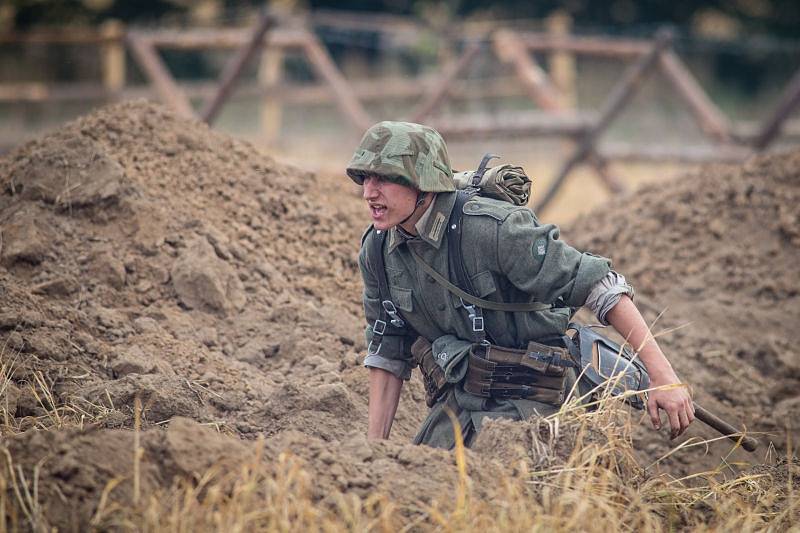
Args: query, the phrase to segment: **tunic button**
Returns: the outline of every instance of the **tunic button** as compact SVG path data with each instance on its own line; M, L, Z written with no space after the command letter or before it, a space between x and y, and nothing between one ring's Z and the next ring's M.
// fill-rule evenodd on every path
M433 283L435 282L434 278L429 275L426 275L426 279L429 283Z
M446 308L445 304L441 303L437 306L437 307L439 311L444 311Z

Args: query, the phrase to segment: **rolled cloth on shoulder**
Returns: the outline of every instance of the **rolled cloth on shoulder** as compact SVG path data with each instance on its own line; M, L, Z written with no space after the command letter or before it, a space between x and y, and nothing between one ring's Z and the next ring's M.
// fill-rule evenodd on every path
M527 176L522 168L508 164L493 167L486 171L478 186L481 196L487 197L509 202L515 205L525 205L529 201L531 189L531 179ZM475 173L474 171L467 171L454 174L453 178L457 189L463 189L472 186L472 179Z

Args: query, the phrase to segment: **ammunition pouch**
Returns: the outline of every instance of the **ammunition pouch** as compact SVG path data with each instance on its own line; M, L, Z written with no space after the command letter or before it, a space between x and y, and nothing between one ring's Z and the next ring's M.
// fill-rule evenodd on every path
M547 345L531 341L525 349L506 348L489 344L474 344L470 351L468 368L464 385L464 391L478 396L502 399L527 399L558 406L565 400L568 367L578 367L570 358L566 349Z
M469 343L449 335L438 338L432 345L426 338L418 337L411 348L413 361L420 368L426 393L426 404L431 408L447 392L452 384L463 380L464 391L477 396L501 399L527 399L558 406L565 400L568 367L578 367L564 348L547 345L531 341L525 349L506 348L489 344Z
M426 393L426 403L428 407L432 407L445 391L448 385L444 371L436 362L433 355L433 349L431 343L425 338L420 336L412 345L411 350L413 361L420 368Z
M426 338L420 337L412 344L411 351L413 362L420 368L426 391L426 402L429 407L435 404L449 388L453 384L463 380L467 371L467 359L472 343L458 338L452 335L444 335L434 340L432 344Z

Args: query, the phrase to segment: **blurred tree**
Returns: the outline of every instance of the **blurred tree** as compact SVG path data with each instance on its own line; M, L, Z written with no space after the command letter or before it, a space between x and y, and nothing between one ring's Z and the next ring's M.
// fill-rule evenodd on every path
M490 3L479 0L299 0L298 7L351 10L411 15L423 18L432 13L444 13L455 16L514 18L543 18L559 8L571 15L576 26L604 30L636 26L640 32L647 32L658 25L666 23L700 31L709 27L709 17L728 21L727 26L746 33L768 33L778 36L797 38L800 25L800 0L708 0L700 2L693 0L572 0L496 0ZM204 9L219 13L235 14L243 9L264 5L265 1L253 0L5 0L1 3L10 6L14 26L21 30L35 25L96 24L107 18L118 18L130 22L158 20L166 15L182 15L192 11L196 4L204 3Z

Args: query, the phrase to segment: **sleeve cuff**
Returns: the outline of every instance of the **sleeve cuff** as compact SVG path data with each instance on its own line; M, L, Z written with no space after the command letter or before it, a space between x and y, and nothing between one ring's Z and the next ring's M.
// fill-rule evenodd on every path
M404 360L390 359L377 355L367 355L364 360L364 366L368 368L378 368L389 372L398 378L406 381L410 379L412 367L410 363Z

